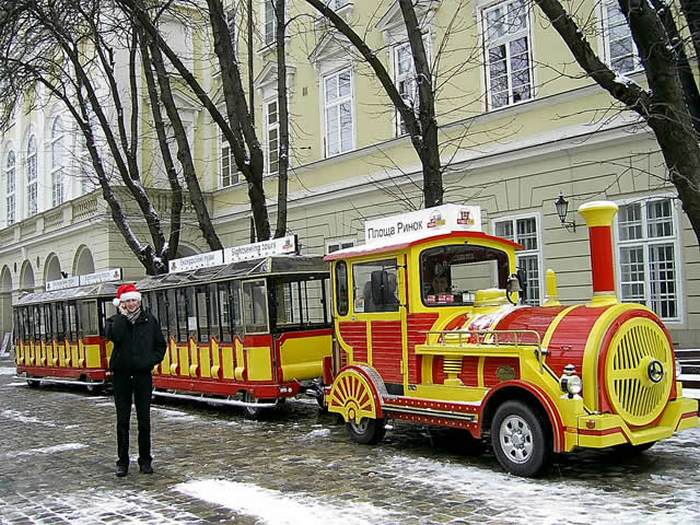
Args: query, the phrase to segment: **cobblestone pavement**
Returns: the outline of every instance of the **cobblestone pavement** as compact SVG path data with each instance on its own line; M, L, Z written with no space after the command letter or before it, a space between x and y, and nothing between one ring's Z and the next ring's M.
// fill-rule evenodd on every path
M52 386L30 389L12 375L11 362L0 363L0 524L44 523L150 523L323 524L552 523L641 523L700 523L700 428L659 444L642 456L625 460L606 452L586 452L559 457L550 473L540 480L526 480L504 475L491 452L473 456L455 444L454 435L432 434L425 429L396 424L379 447L354 445L332 416L319 414L314 403L294 402L263 422L246 421L236 409L170 402L153 406L155 476L140 475L134 463L127 478L114 478L115 449L114 410L111 397L89 395L78 388ZM132 426L132 455L135 448L135 421Z

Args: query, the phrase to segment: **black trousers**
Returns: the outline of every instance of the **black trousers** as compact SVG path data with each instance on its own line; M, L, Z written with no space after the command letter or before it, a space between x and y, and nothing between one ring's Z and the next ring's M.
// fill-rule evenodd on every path
M113 390L117 416L117 431L118 465L129 466L129 431L132 401L135 406L138 424L138 434L139 464L150 463L152 459L151 455L150 420L150 407L152 391L152 377L150 370L132 373L115 371L112 378Z

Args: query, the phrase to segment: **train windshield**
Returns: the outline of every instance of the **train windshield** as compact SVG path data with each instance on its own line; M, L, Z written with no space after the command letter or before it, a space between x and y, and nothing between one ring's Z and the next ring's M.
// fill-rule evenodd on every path
M428 306L446 306L469 305L474 303L475 291L492 288L505 289L509 272L508 253L493 248L464 244L465 245L445 246L428 249L422 252L420 257L422 302Z

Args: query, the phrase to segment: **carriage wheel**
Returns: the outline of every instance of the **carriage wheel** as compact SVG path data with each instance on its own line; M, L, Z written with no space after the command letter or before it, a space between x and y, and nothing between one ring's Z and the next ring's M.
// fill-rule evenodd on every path
M264 409L259 407L247 406L243 407L245 417L249 419L256 420L262 416ZM258 399L256 399L251 392L246 391L244 394L243 401L247 403L256 403Z
M93 394L98 394L101 392L102 388L102 384L96 383L93 382L92 378L88 377L86 377L83 382L87 383L86 385L86 389L88 393Z
M32 378L29 376L27 376L26 381L29 388L37 388L39 387L41 382L40 379L36 378Z
M363 444L376 444L384 437L385 431L384 419L379 417L377 404L374 394L374 390L366 378L355 370L349 369L340 373L334 382L328 400L329 411L341 414L345 421L348 432L354 441Z

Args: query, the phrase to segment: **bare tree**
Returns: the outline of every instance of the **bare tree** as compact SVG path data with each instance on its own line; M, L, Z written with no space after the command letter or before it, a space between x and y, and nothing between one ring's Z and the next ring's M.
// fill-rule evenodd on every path
M559 0L534 0L563 40L583 71L625 108L638 114L654 133L665 161L669 181L673 184L698 240L700 240L700 147L698 143L700 126L700 112L697 80L689 63L686 42L677 27L678 22L688 28L690 44L695 50L696 63L700 58L700 8L696 1L681 0L681 12L674 12L671 4L660 0L619 0L619 7L627 20L632 37L638 50L648 86L643 86L617 73L594 51L574 14L566 9Z
M435 108L435 96L433 77L425 48L420 24L412 0L398 0L405 26L408 40L410 46L418 90L417 116L415 109L409 105L397 88L391 76L377 54L356 31L323 0L305 0L311 6L330 22L335 29L351 43L369 65L403 122L412 144L421 162L423 179L422 191L425 206L430 207L442 204L444 192L438 133L438 126Z

